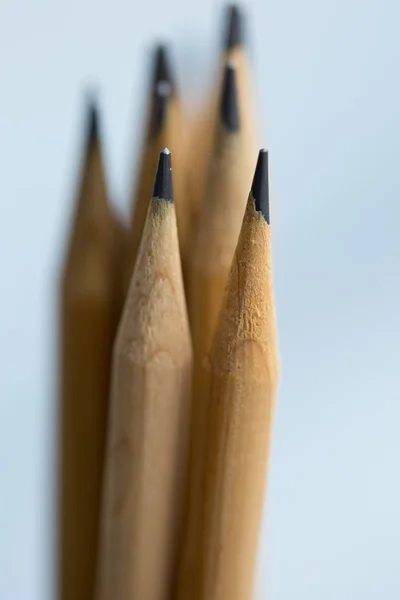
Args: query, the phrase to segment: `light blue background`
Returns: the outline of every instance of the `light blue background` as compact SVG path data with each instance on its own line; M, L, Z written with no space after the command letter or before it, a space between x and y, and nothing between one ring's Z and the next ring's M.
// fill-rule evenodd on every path
M268 600L398 600L400 596L400 482L400 379L399 375L400 297L400 141L400 5L396 0L268 1L247 2L259 106L264 118L261 137L270 150L275 194L273 219L275 276L282 366L282 375L266 520L261 548L257 594ZM83 112L82 90L89 83L97 86L101 101L108 173L114 200L126 214L135 146L140 143L150 45L161 37L174 38L174 56L180 81L190 100L202 91L218 58L221 2L203 0L197 4L182 0L136 2L124 0L0 1L0 403L0 599L5 600L47 600L53 598L54 441L56 344L56 285L79 161Z

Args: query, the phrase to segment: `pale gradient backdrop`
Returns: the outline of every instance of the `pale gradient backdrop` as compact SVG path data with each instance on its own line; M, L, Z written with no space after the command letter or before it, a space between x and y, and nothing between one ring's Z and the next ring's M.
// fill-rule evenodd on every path
M400 478L400 343L400 109L400 5L397 0L256 0L246 3L256 81L255 93L263 118L259 136L271 152L275 194L273 215L274 257L282 375L265 524L261 545L257 594L265 600L398 600L400 596ZM102 109L108 175L115 204L126 214L135 147L140 143L149 62L147 49L156 41L173 38L173 53L180 83L189 101L203 91L218 57L222 3L214 0L191 1L73 0L67 2L0 0L0 340L0 600L52 600L54 596L53 566L54 420L56 377L56 285L79 161L85 85L97 87Z

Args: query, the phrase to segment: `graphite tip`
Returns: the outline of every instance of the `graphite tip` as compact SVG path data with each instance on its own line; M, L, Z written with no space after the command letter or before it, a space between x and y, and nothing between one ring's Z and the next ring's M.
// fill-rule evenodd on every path
M164 148L160 153L157 171L156 174L153 191L153 197L160 198L173 203L172 171L171 162L171 153L168 148Z
M171 73L170 60L169 62L167 47L161 44L155 49L155 63L153 85L155 89L160 81L166 81L173 89L173 81Z
M236 80L236 68L234 62L228 61L225 67L224 81L223 83L221 103L221 117L224 124L230 131L237 131L239 128L239 115Z
M227 7L227 30L225 47L226 51L243 44L243 20L242 15L237 5L233 4Z
M259 153L251 190L252 195L255 201L255 207L257 211L261 212L267 223L270 224L269 197L268 151L262 148Z
M99 136L99 120L98 111L95 100L92 94L88 98L87 117L87 142L89 146L97 140Z
M167 104L171 95L171 91L172 91L170 83L167 81L163 80L158 82L155 90L155 94L153 103L151 123L150 130L151 135L153 136L157 135L160 130L163 126L166 115L167 110Z

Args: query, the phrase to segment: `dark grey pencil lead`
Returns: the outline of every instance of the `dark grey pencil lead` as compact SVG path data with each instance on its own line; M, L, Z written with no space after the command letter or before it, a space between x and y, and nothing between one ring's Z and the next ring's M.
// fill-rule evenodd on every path
M168 50L166 46L161 44L155 49L155 66L153 84L154 90L156 89L157 85L160 81L165 81L169 83L172 89L174 86L172 75L172 71L168 55Z
M240 125L238 103L236 79L236 71L235 64L231 61L226 64L222 93L221 104L221 118L226 127L231 131L237 131Z
M243 43L243 19L240 11L237 5L231 5L227 7L227 31L225 49L229 50L237 46L241 46Z
M87 132L86 136L88 149L98 138L99 136L99 120L98 111L94 99L91 97L88 103L87 116Z
M267 223L270 224L269 196L268 151L262 148L259 153L256 167L251 190L255 203L256 210L262 213Z
M163 80L158 82L155 91L155 95L153 105L153 112L151 120L150 131L150 135L153 136L157 135L157 134L163 126L166 115L167 109L167 104L171 96L171 86L169 82Z
M159 160L153 190L153 197L160 198L173 202L172 170L171 163L171 154L167 147L164 150L160 152Z

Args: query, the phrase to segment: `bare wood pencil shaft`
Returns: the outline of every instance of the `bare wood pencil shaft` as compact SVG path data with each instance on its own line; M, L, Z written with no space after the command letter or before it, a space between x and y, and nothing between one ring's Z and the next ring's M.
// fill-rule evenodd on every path
M102 540L98 576L98 600L162 600L170 598L177 556L184 494L186 484L188 429L192 356L179 255L174 206L170 201L152 198L138 258L119 330L114 352L111 424L107 455L107 471L102 523Z
M278 376L278 361L273 292L269 226L261 213L255 210L254 200L251 194L249 201L208 365L210 385L203 525L199 555L198 580L193 589L198 589L200 594L191 596L203 600L251 600L254 571L263 504L266 470L269 455Z
M91 600L93 596L98 537L98 526L108 405L111 353L118 315L118 308L116 304L117 240L116 222L107 203L106 190L98 140L95 135L90 141L70 247L62 284L61 335L61 474L60 497L60 600Z

